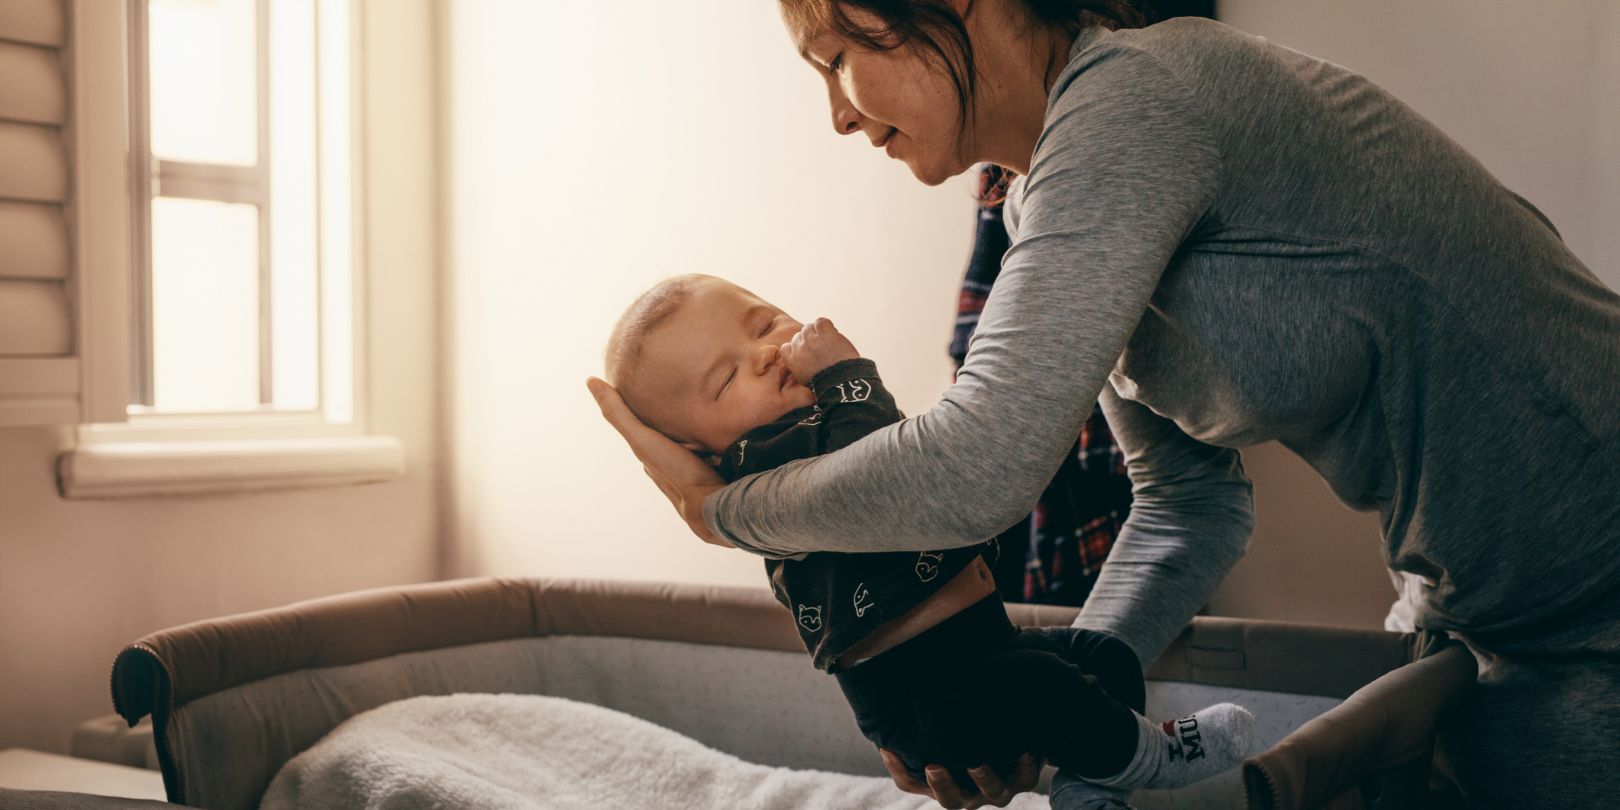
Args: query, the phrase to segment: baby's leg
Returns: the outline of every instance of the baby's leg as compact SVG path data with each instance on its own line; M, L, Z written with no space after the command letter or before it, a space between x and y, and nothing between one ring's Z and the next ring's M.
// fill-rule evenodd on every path
M1050 721L1032 733L1043 739L1046 756L1054 763L1092 781L1124 787L1180 787L1240 764L1252 737L1252 717L1243 708L1224 703L1161 725L1149 722L1141 713L1146 699L1140 667L1130 647L1111 635L1073 628L1046 628L1021 631L1017 644L1021 649L1052 653L1081 672L1117 704L1130 708L1129 730L1116 709L1100 709L1093 692L1084 688L1055 693L1069 698L1066 711L1052 713ZM1063 690L1061 673L1052 672L1042 688Z
M884 673L861 666L838 676L866 736L899 755L913 775L923 780L925 763L947 766L959 786L973 784L965 769L985 765L1007 777L1021 754L1033 753L1063 764L1076 760L1096 764L1084 772L1110 775L1127 766L1136 748L1136 713L1109 696L1096 680L1050 652L1009 646L902 673ZM880 690L872 685L880 673L890 685ZM1059 741L1066 754L1054 758L1052 751Z
M1139 713L1145 712L1145 689L1142 669L1136 654L1126 643L1109 633L1070 627L1022 628L1013 644L1018 648L1049 652L1058 656L1081 671L1094 677L1098 685L1112 698Z

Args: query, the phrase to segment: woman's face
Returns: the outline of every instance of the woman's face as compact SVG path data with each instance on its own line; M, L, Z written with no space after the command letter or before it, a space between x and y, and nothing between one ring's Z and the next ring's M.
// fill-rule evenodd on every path
M973 162L964 157L971 153L971 135L961 129L960 103L951 77L910 44L888 51L870 51L828 30L791 32L806 59L826 81L833 126L838 134L865 136L872 144L908 166L920 182L933 186L967 170ZM860 9L848 9L850 18L863 28L881 28L881 19Z

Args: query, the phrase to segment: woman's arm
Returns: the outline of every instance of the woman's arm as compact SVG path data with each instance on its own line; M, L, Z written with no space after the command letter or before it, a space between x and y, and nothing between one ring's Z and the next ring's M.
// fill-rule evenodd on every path
M1128 642L1144 665L1150 664L1179 633L1245 551L1252 532L1252 485L1244 474L1237 450L1214 447L1192 439L1171 421L1106 389L1099 403L1126 458L1133 493L1131 512L1074 625L1109 632Z
M874 433L843 450L740 480L703 500L704 518L717 538L766 556L823 550L853 552L938 549L979 543L1014 523L1029 510L1067 452L1153 294L1163 270L1210 206L1220 185L1221 159L1208 128L1186 87L1155 59L1129 47L1105 46L1091 50L1060 77L1044 132L1021 192L1017 231L956 384L926 413Z

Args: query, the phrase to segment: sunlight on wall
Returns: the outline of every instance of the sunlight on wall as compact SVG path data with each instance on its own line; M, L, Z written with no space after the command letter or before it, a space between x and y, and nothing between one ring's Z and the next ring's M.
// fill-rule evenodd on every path
M610 323L634 294L662 276L694 270L728 276L803 317L831 316L880 367L908 414L932 405L950 377L945 352L958 280L971 242L973 207L966 179L928 190L860 139L833 136L820 81L795 55L770 0L709 0L698 15L686 4L643 2L603 4L462 0L445 8L448 160L446 171L452 349L451 399L454 573L598 576L760 584L758 562L741 553L703 547L690 536L589 401L582 379L600 371L600 350ZM1609 285L1620 285L1620 182L1615 182L1620 124L1615 50L1598 47L1620 33L1620 11L1603 0L1562 0L1527 16L1515 4L1436 0L1418 13L1396 0L1221 0L1221 16L1238 27L1364 72L1442 126L1498 176L1549 214L1573 248ZM1260 503L1253 549L1212 602L1221 613L1376 626L1393 593L1379 564L1376 517L1350 513L1297 458L1273 446L1250 454ZM1300 559L1321 563L1319 577L1299 576Z
M486 0L448 4L448 172L455 369L451 379L460 573L604 576L763 584L758 561L742 553L706 548L688 534L615 434L601 421L582 381L601 372L601 351L610 325L635 294L668 274L703 271L734 279L802 318L830 316L878 366L908 413L932 405L951 377L945 351L974 224L972 186L966 179L927 189L865 140L834 135L821 81L796 55L770 1L707 0L700 15L675 3L592 4Z

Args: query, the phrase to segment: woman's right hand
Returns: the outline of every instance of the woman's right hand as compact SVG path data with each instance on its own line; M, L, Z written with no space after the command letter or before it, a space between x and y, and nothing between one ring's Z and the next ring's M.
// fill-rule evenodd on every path
M714 470L694 453L647 426L631 411L614 388L603 380L592 377L587 380L587 387L599 406L603 416L620 434L643 465L646 473L666 496L694 533L705 542L730 548L735 546L714 534L708 527L703 514L703 503L708 494L724 486L724 482Z
M937 765L928 765L925 770L927 779L926 785L909 773L900 757L887 749L879 748L884 765L898 788L905 792L930 797L948 810L970 810L983 807L1005 807L1017 794L1033 790L1038 782L1042 762L1028 753L1020 758L1011 782L1004 782L994 770L986 766L968 769L978 789L978 794L965 793L955 782L948 769Z

